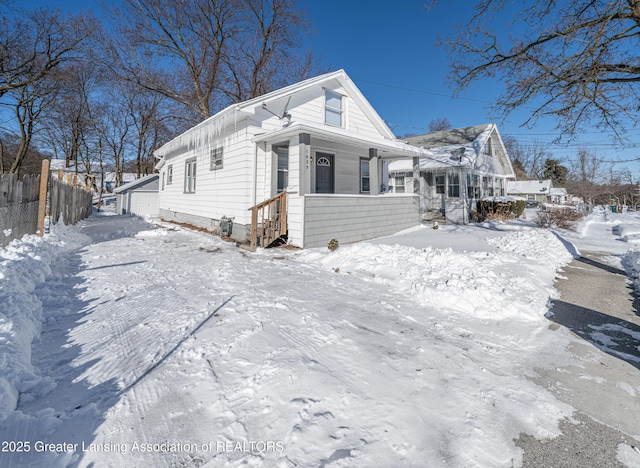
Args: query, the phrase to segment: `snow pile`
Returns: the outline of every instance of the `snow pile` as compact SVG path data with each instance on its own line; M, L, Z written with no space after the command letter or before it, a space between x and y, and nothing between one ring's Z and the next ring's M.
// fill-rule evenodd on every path
M0 377L0 421L5 419L16 407L19 393L36 387L45 392L48 387L36 373L31 363L31 343L39 334L42 321L51 318L42 316L42 300L35 294L35 290L56 274L54 264L59 256L89 242L88 237L78 233L75 229L62 226L54 226L53 233L44 238L29 234L20 240L13 241L4 249L0 249L0 348L0 355L2 359L2 373Z
M390 287L407 295L415 297L421 305L468 314L479 318L502 319L516 319L532 321L543 320L549 298L555 294L552 285L556 270L571 261L571 255L557 238L548 231L537 229L510 232L500 237L487 239L487 243L497 248L495 252L455 252L451 249L435 249L430 247L419 249L397 245L378 245L363 243L344 246L330 253L324 249L306 251L298 255L301 261L315 262L342 274L355 273L365 274Z

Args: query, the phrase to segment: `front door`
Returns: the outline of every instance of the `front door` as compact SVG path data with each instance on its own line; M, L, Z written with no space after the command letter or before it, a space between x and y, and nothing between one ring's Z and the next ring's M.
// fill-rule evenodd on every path
M334 193L334 155L325 153L318 152L316 155L316 165L315 169L316 177L316 182L315 193Z

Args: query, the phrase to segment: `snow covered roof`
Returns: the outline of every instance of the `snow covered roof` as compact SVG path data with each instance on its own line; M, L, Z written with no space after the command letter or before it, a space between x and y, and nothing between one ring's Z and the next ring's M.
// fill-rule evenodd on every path
M155 173L156 174L151 174L144 176L140 178L124 184L118 187L113 190L114 193L118 193L141 186L147 183L159 178L159 174Z
M507 194L549 194L552 188L552 181L548 179L546 180L536 180L514 181L507 181Z
M566 188L559 187L555 188L552 187L550 190L550 195L557 196L565 196L567 195L567 191Z
M285 87L255 98L229 106L173 139L155 151L156 158L163 158L169 155L178 148L199 146L206 143L223 129L253 114L265 104L281 99L314 86L328 85L333 82L344 88L350 96L358 105L384 139L396 140L393 133L357 87L343 69L317 76ZM157 166L162 167L162 161Z
M420 160L420 170L426 170L447 167L471 166L475 161L479 153L495 128L495 124L484 124L475 126L435 132L403 139L407 144L430 151L430 156ZM410 171L414 168L411 160L399 160L390 163L389 170L393 172ZM462 156L455 155L460 152Z
M65 172L76 172L76 165L71 161L69 167L66 167L66 159L52 159L50 162L50 171L57 171L61 169ZM101 171L100 164L96 162L92 162L90 166L91 168L91 173L98 173ZM86 166L81 160L78 165L78 172L83 173L88 173Z
M379 157L385 159L416 156L417 157L431 157L431 151L416 147L397 140L389 140L382 138L375 138L352 133L342 128L328 128L323 125L307 122L293 125L271 132L265 133L257 136L252 140L255 142L277 140L302 133L311 133L315 136L325 136L337 142L343 142L349 144L359 144L369 147L376 147L379 151Z
M432 149L447 147L459 147L472 145L476 140L480 140L484 143L485 138L479 138L485 133L488 135L493 128L493 124L485 124L473 126L440 131L406 138L406 142L415 146Z

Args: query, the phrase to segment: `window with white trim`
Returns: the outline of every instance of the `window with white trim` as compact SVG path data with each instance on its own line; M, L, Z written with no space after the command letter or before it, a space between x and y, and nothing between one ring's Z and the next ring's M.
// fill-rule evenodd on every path
M360 192L365 193L370 193L370 161L365 158L360 158Z
M497 180L496 178L497 184L497 196L505 196L505 188L504 179L502 178L498 178Z
M480 183L479 176L476 174L467 173L467 189L468 193L467 194L469 199L476 199L480 198Z
M445 179L445 175L437 175L436 173L435 180L436 194L444 194L445 192L445 185L446 181Z
M483 196L486 197L494 197L493 178L491 178L493 177L483 176L482 180L483 192Z
M343 126L343 96L337 93L325 89L325 124L341 127Z
M393 193L406 193L406 187L407 181L411 182L413 172L409 173L405 172L406 173L399 173L394 176L389 178L390 183L393 191Z
M173 184L172 183L173 175L173 165L171 164L167 166L167 180L166 184L169 185Z
M460 197L460 181L458 173L448 173L448 196L454 198Z
M196 158L192 158L194 159L187 160L185 164L185 174L184 193L195 193L196 187Z
M223 147L219 147L211 150L210 161L210 171L218 170L223 168Z
M281 193L287 189L288 183L289 155L289 148L286 146L274 147L274 150L277 156L277 193Z

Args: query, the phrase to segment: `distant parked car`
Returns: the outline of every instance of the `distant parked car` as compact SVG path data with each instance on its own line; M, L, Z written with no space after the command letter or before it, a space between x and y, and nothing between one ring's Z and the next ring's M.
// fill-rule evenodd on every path
M536 208L538 207L540 203L537 201L531 201L531 200L526 202L526 208Z

